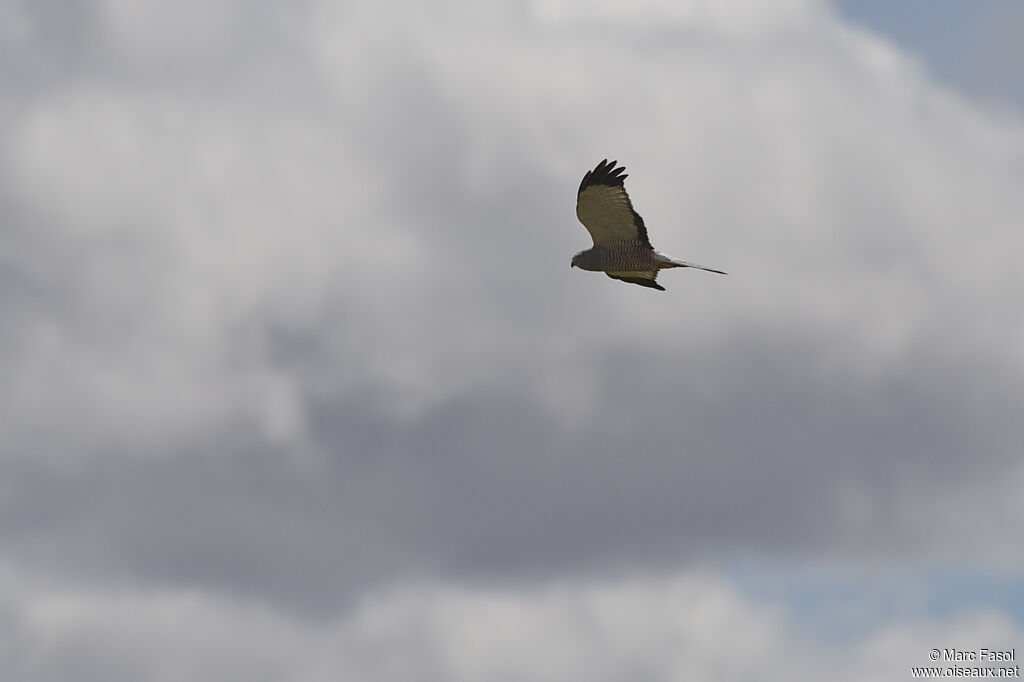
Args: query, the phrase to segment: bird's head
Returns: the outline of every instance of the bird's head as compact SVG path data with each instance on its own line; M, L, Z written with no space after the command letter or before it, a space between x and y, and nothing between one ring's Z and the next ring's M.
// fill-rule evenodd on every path
M571 267L577 267L584 270L596 270L600 269L600 265L597 259L597 255L594 249L589 249L580 252L574 255L571 262Z

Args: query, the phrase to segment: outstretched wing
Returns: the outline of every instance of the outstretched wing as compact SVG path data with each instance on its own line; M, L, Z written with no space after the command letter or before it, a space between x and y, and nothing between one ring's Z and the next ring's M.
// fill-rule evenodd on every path
M658 272L657 270L642 272L605 272L610 278L651 288L662 291L666 289L656 282Z
M586 173L579 188L577 200L577 217L591 235L595 245L624 240L638 240L647 247L651 246L643 220L634 210L624 186L626 176L624 167L615 168L616 161L609 162L605 159L593 170Z

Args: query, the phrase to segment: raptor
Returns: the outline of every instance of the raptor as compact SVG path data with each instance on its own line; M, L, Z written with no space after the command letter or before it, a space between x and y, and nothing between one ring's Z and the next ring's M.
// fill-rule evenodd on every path
M725 272L685 261L674 259L652 248L643 218L634 210L624 186L625 167L616 167L617 162L605 159L583 177L577 196L577 217L593 238L593 247L575 254L570 266L590 271L604 272L611 278L662 291L666 290L656 280L660 270L672 268L695 268L721 274Z

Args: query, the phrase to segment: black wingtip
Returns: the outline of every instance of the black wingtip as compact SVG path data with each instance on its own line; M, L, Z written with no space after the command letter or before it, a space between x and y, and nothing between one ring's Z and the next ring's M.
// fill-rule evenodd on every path
M584 176L579 189L579 193L588 187L595 185L622 186L628 174L624 173L625 170L624 165L616 168L617 160L608 161L608 159L603 159L592 171L588 171Z

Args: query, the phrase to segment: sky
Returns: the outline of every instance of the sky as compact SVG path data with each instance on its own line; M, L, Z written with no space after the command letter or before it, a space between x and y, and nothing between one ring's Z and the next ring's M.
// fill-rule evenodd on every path
M1010 649L1024 636L1024 459L1024 315L1020 312L1024 158L1018 7L1007 2L889 4L808 0L664 0L328 1L0 0L0 678L44 682L420 680L775 681L908 679L932 649ZM573 213L579 178L606 157L627 166L627 188L660 251L731 273L667 270L662 293L569 268L571 256L591 243Z
M838 0L837 5L843 15L896 42L899 46L924 61L927 69L936 77L976 98L989 99L991 103L1008 103L1020 108L1024 103L1024 82L1018 66L1024 55L1024 45L1020 39L1024 17L1024 7L1015 0L984 0L980 2L963 2L959 0L905 0L895 3L884 0Z

